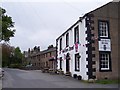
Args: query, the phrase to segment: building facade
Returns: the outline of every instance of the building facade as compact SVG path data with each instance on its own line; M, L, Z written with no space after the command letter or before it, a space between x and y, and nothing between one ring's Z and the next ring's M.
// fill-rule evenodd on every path
M118 79L118 58L120 58L120 57L118 54L118 30L120 20L119 18L120 2L110 2L105 5L90 12L85 14L82 18L81 16L78 21L74 24L66 31L60 36L56 39L57 53L57 69L58 69L62 70L65 74L69 72L70 73L72 77L82 77L80 78L84 80L93 79Z
M40 57L41 61L40 62L42 63L40 64L41 68L42 69L46 68L55 70L56 68L56 47L50 46L49 46L47 50L41 51L41 55L40 53L41 59Z
M29 69L40 69L40 47L39 46L37 47L36 45L35 47L31 49L29 47L28 51L24 51L24 57L25 57L23 62L25 62L25 64L28 70Z
M86 73L88 72L88 68L87 70L86 65L89 63L86 61L87 55L86 53L87 49L86 45L87 43L86 39L87 35L85 32L87 29L88 28L84 27L85 23L85 19L81 20L83 21L79 20L73 25L64 33L56 40L57 48L58 67L57 68L62 70L66 75L66 73L70 73L73 78L76 74L78 76L82 76L82 78L86 80L87 78L88 80L88 75Z
M48 49L42 51L41 52L39 47L35 47L32 49L30 50L29 48L28 52L26 52L25 57L26 63L27 61L27 66L31 69L40 69L41 70L45 68L52 69L54 69L55 71L56 67L56 47L53 47L53 45L50 45L48 48Z

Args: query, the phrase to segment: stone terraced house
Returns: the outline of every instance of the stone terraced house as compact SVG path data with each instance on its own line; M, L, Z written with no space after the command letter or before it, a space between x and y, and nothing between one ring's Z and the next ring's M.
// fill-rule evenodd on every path
M46 50L40 51L40 47L36 47L36 46L32 49L30 51L30 49L26 52L25 53L25 60L27 63L26 67L27 69L31 69L36 70L34 69L39 70L41 70L47 68L47 69L56 70L56 64L57 66L56 61L56 47L53 47L53 45L50 45Z

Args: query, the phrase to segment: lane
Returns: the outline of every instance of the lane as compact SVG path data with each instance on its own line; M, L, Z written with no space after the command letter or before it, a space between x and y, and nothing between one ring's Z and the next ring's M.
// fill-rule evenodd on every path
M5 72L5 76L3 80L3 88L61 88L58 86L53 84L43 80L43 79L38 78L39 74L38 76L38 72L37 74L33 72L29 71L25 72L27 71L17 70L12 69L10 70L11 69L6 69Z
M102 88L100 87L105 88L116 88L119 86L116 84L109 84L105 85L101 84L96 84L84 83L80 81L73 78L62 75L51 75L48 73L41 73L41 71L37 70L38 71L34 70L30 71L15 69L5 69L5 76L3 80L3 88L8 88L6 87L11 88Z

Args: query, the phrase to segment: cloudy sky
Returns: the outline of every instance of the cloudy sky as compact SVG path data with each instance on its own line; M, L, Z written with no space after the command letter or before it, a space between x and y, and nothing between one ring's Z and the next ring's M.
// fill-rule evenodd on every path
M27 50L29 49L27 48L32 48L35 46L40 46L41 50L47 49L48 45L49 45L53 44L55 47L55 42L57 37L58 37L65 31L73 24L78 20L80 16L82 16L86 13L111 1L113 0L9 0L5 0L3 1L2 2L2 6L5 10L6 9L8 15L12 17L12 18L15 23L15 28L16 30L15 37L11 38L10 44L13 46L17 47L18 46L20 47L22 51Z

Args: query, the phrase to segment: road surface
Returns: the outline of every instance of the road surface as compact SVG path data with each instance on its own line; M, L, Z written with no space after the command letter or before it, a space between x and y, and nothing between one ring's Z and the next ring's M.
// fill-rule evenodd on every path
M13 69L5 68L4 71L5 69L5 73L2 84L3 88L118 88L118 85L116 84L107 84L107 85L92 83L86 83L73 78L68 76L62 75L52 75L48 73L43 73L39 70L31 70L27 71L25 70Z

